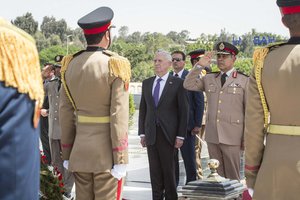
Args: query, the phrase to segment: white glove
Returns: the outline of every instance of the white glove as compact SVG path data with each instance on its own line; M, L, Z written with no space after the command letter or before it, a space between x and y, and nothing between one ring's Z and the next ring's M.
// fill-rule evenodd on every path
M248 192L251 197L253 197L253 192L255 191L251 188L248 188Z
M68 160L64 160L63 163L63 167L68 170L69 161Z
M119 180L123 177L127 176L126 175L127 164L117 164L119 165L114 165L112 169L111 168L111 173L113 177L117 178Z

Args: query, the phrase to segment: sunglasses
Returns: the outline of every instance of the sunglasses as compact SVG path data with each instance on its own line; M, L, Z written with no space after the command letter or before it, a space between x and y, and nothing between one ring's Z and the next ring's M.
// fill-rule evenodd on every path
M178 62L183 60L180 58L172 58L172 62Z

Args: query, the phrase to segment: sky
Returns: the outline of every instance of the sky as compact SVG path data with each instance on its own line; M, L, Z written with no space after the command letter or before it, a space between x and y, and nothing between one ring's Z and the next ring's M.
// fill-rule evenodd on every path
M253 27L258 32L269 32L285 36L289 35L288 30L281 24L281 16L275 0L250 0L246 1L242 0L205 0L174 0L170 1L164 0L71 0L7 0L1 3L0 12L0 16L8 20L14 20L16 17L21 16L28 12L32 13L34 19L38 21L40 26L44 16L53 16L58 20L65 19L68 25L73 29L78 27L77 22L79 18L99 7L103 6L107 6L112 8L114 12L113 24L118 28L122 26L127 26L130 34L136 31L145 32L159 32L165 34L171 31L179 32L183 30L189 30L191 38L195 38L202 34L219 34L222 28L227 32L239 35L250 32Z

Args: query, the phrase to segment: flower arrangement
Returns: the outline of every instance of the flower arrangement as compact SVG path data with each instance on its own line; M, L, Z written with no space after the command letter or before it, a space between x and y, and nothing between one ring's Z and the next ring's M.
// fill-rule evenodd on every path
M45 155L41 151L40 176L40 200L63 200L63 196L62 195L64 191L64 187L62 178L62 174L55 168L51 171L48 166L48 162Z

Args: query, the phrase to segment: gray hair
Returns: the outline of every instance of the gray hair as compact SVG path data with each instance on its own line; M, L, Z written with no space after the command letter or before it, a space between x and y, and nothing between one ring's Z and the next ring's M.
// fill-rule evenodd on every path
M172 57L170 53L164 50L160 49L161 50L157 50L155 54L155 55L159 55L157 54L164 56L168 61L172 62Z

